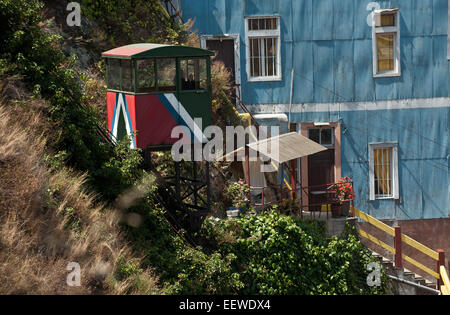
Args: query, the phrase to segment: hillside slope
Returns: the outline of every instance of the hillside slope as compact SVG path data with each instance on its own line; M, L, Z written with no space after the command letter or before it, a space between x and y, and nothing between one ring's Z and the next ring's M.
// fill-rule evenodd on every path
M110 150L96 131L103 119L101 111L95 108L103 99L104 83L98 70L88 70L98 58L99 42L111 46L111 35L101 31L102 27L82 18L90 27L70 30L64 23L67 1L48 1L2 0L0 6L0 217L0 293L15 294L116 294L132 293L147 294L161 293L158 278L149 267L142 267L142 255L131 248L119 223L123 222L124 214L113 208L113 200L131 184L140 161L137 154ZM69 286L66 282L71 270L66 269L73 261L81 266L81 286ZM95 27L103 37L95 42L93 35L83 39ZM64 54L77 54L79 62Z
M66 1L14 0L0 0L0 293L37 294L331 294L383 294L385 287L373 288L366 286L367 264L373 259L355 236L349 235L342 239L326 239L322 229L314 222L302 222L280 214L276 207L266 213L233 220L207 219L200 233L190 236L198 247L185 242L185 231L175 231L165 218L163 209L155 195L158 187L143 169L141 152L128 149L126 140L114 146L110 145L102 133L106 119L104 111L105 99L104 67L99 61L100 51L132 42L184 43L195 37L183 26L164 18L157 0L83 0L83 28L68 28L64 23ZM217 63L213 68L213 120L221 126L240 124L240 120L226 92L230 90L229 73ZM227 188L232 187L241 192L240 184L229 182L231 165L217 163L213 168L214 202L212 215L222 217L227 206L237 202ZM66 281L71 271L66 269L71 262L81 266L81 286L69 286ZM155 164L166 173L173 172L168 154L155 154Z
M86 177L64 167L53 169L45 148L47 141L51 141L56 126L46 121L45 116L48 107L43 99L31 99L26 96L20 99L8 100L4 97L0 104L0 285L0 293L17 294L58 294L123 293L158 293L157 279L149 270L134 272L128 275L122 275L133 258L119 226L120 214L95 204L94 199L84 188ZM65 281L70 273L66 269L70 262L77 262L81 267L81 286L68 286ZM15 87L14 91L22 95L26 93ZM11 87L2 93L11 94ZM27 106L19 106L22 102Z

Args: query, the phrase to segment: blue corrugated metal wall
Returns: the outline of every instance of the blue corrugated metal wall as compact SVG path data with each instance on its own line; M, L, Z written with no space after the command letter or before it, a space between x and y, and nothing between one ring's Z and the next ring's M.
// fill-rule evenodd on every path
M412 0L378 1L382 8L400 8L402 77L374 79L372 75L372 34L367 22L369 0L201 0L195 1L183 0L183 16L197 19L194 28L204 35L240 34L241 46L241 70L243 99L246 104L288 104L290 96L290 78L291 68L295 70L294 104L309 103L326 103L359 102L360 110L348 111L292 112L292 123L328 121L342 123L342 175L354 178L358 198L357 205L380 219L398 219L441 218L450 216L450 173L449 169L450 115L449 99L444 100L444 107L437 108L374 110L364 111L364 102L386 100L436 98L449 98L450 79L450 64L446 57L448 0ZM281 15L282 64L283 80L278 82L247 83L245 57L245 33L244 16ZM369 201L368 142L398 141L399 147L400 204L390 200ZM263 105L257 111L269 113L273 106Z
M401 98L425 98L449 96L449 66L446 56L447 28L447 0L412 0L378 1L382 8L399 8L401 27L401 50L402 76L398 78L373 79L372 74L372 32L366 21L368 16L367 5L373 1L353 0L206 0L190 1L184 0L182 4L184 18L195 17L196 21L194 29L198 29L200 34L241 34L241 56L245 56L245 33L244 16L280 14L281 18L282 62L283 82L269 82L247 83L245 62L241 66L243 98L247 104L263 103L268 104L289 103L290 73L293 66L296 73L294 103L309 102L368 101Z

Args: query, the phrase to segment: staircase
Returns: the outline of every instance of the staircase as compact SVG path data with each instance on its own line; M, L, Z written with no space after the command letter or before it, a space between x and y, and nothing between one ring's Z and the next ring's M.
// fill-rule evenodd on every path
M388 276L393 282L393 293L404 295L430 294L441 295L450 295L450 282L445 265L445 252L440 249L435 251L406 235L401 232L401 227L397 226L391 227L362 211L352 206L352 212L354 216L383 232L393 238L392 242L394 246L389 245L366 231L358 227L359 235L371 244L382 250L386 251L386 256L393 255L394 262L377 253L372 249L373 254L387 270ZM437 264L431 268L405 254L402 249L405 244L424 254L432 258ZM405 261L417 268L432 278L436 282L432 283L422 277L415 274L403 268Z
M394 263L390 260L384 257L377 253L372 251L372 256L378 260L383 268L385 269L391 281L392 285L392 294L397 295L440 295L440 292L436 288L436 282L432 282L404 268L395 268Z

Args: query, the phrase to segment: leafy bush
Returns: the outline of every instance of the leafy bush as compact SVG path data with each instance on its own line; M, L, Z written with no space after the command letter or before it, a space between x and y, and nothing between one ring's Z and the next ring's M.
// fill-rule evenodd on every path
M170 287L169 292L173 294L218 294L222 295L227 294L232 294L234 289L240 289L243 285L239 278L239 274L231 269L231 264L236 258L234 254L229 254L224 257L219 253L215 253L208 255L202 252L201 249L185 248L178 253L177 262L181 271L175 284Z
M231 102L230 97L232 89L230 78L230 73L222 62L213 62L211 69L212 97L212 119L213 123L223 128L227 126L236 126L241 124L241 119L233 103Z
M183 27L165 14L165 10L162 6L160 0L81 0L82 11L91 19L96 21L107 32L107 38L111 44L116 46L139 42L167 43L180 44L184 42L187 38L187 34Z
M282 295L287 294L301 295L332 294L376 294L383 293L384 288L370 287L365 283L368 273L365 268L373 259L367 249L359 241L356 237L350 234L344 239L333 238L326 241L324 234L319 237L312 223L303 223L304 229L292 218L281 215L275 211L263 215L243 217L239 219L216 222L209 220L205 223L204 234L210 241L210 246L224 255L231 253L238 257L233 263L234 270L240 274L240 278L246 286L238 292L242 294Z
M152 195L153 190L145 200L129 209L129 211L139 213L144 219L142 225L136 228L128 228L129 239L138 251L144 253L146 265L155 269L159 276L161 286L166 288L166 293L171 294L232 294L242 286L237 273L232 270L231 264L236 258L233 254L207 253L203 252L201 248L191 248L184 240L184 235L182 231L178 234L174 233L170 225L163 217L163 211L155 201Z
M43 31L41 27L45 22L40 15L43 5L39 0L5 0L0 2L0 67L0 73L11 75L20 75L31 90L49 100L51 105L49 114L49 118L54 121L62 132L61 136L57 135L57 146L51 149L57 152L64 152L65 158L70 165L78 170L90 173L89 184L106 200L112 200L122 191L131 184L134 176L138 174L139 152L128 150L122 145L113 150L103 139L98 131L99 119L96 110L91 107L85 106L85 97L82 93L81 77L74 66L75 58L66 58L59 45L60 36L51 35Z
M238 208L243 208L244 209L249 207L249 201L248 196L250 192L250 189L246 183L242 179L237 182L233 182L229 183L227 190L227 193L232 201L233 205L234 206Z

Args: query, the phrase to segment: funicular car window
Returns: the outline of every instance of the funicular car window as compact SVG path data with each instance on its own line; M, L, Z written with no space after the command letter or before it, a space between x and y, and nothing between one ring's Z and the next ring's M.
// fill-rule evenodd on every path
M182 90L202 90L207 89L207 80L206 59L190 59L188 60L181 60L180 63L181 87Z
M136 74L137 80L137 92L151 92L156 91L155 78L155 63L154 59L144 59L142 60L137 60L137 76Z
M132 61L130 60L121 60L122 76L122 85L121 90L129 92L133 92L133 80Z
M158 91L176 91L176 60L173 58L162 58L156 60L157 68L157 75Z
M108 89L116 90L120 90L120 69L121 65L119 59L108 59L107 70L108 71L107 75L108 81L107 86L108 84Z

